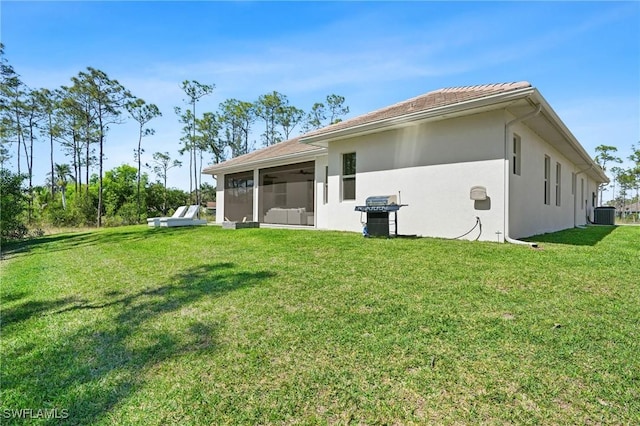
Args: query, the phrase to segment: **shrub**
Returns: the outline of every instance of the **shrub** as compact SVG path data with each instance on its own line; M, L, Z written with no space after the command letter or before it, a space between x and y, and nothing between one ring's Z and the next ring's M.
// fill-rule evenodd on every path
M45 219L50 225L58 227L73 227L81 225L84 223L84 219L78 207L71 203L68 204L67 209L63 209L61 203L57 202L49 206L45 212Z
M138 223L138 208L136 202L127 202L121 206L121 207L118 211L117 215L121 217L122 225L129 225Z
M0 230L2 239L16 239L23 238L28 232L24 222L24 213L26 206L26 197L22 184L26 176L15 174L5 169L0 169Z
M97 222L97 198L93 194L89 194L89 196L81 195L75 198L73 204L72 208L76 210L80 220L79 225L95 226Z
M114 214L103 216L103 225L106 227L112 227L137 224L138 222L137 204L132 202L128 202L123 204L119 210ZM145 219L144 215L141 215L141 219Z

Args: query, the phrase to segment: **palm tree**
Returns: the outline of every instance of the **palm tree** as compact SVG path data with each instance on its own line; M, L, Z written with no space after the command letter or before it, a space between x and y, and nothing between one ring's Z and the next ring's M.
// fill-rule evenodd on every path
M59 187L61 192L63 209L67 210L66 209L66 189L68 182L67 178L76 179L71 173L71 167L67 164L55 164L56 185Z
M37 186L39 187L34 187L34 191L35 199L37 205L40 209L41 212L47 207L52 198L52 195L49 187L45 186Z

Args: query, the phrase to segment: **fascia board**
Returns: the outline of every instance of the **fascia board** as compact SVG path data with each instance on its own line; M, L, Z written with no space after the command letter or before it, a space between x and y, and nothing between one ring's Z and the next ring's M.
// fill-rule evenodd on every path
M326 151L323 147L318 149L274 157L235 164L227 167L222 166L222 167L211 166L203 170L202 174L214 175L233 173L262 168L281 165L289 163L291 160L308 161L313 160L320 155L326 155Z

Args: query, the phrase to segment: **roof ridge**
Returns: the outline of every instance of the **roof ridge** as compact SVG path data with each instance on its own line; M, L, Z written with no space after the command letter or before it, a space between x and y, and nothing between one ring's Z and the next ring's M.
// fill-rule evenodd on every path
M487 96L501 92L532 87L530 83L526 81L521 81L517 82L509 82L442 88L412 97L378 109L348 119L304 134L301 138L330 132L335 129L342 129L348 127L353 123L367 123L371 117L381 116L396 110L402 110L398 115L405 114L419 110L423 110L435 107L438 102L441 105L451 105L462 101L481 96L483 92L496 92L486 94ZM450 98L446 100L439 98L442 96L449 96ZM429 101L429 106L425 105Z

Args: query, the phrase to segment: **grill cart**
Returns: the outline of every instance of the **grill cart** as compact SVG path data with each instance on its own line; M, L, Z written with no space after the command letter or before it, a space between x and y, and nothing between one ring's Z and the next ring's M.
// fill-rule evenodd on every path
M397 196L392 195L386 196L371 196L367 198L364 206L356 206L355 211L366 213L367 219L363 224L367 227L363 231L363 236L382 237L390 237L390 227L393 226L393 232L392 236L398 237L398 230L397 213L400 208L407 205L397 203ZM390 219L390 213L393 213L393 220Z

